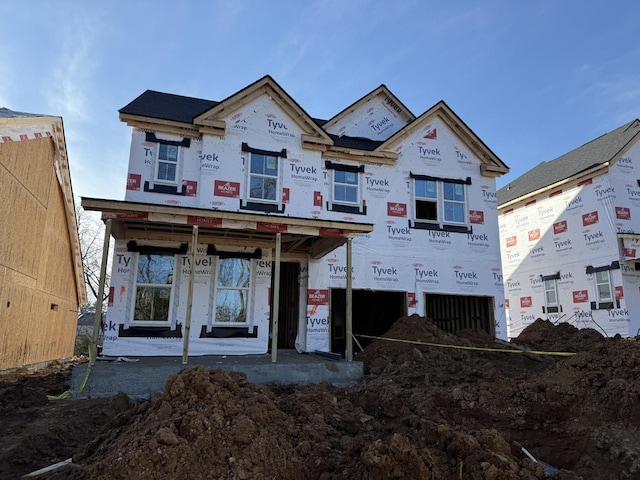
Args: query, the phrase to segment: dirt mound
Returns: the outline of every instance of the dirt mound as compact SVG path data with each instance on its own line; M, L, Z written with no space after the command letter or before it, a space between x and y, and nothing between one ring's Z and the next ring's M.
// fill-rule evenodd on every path
M120 418L115 426L89 446L85 455L78 457L77 462L90 464L85 474L92 479L168 479L184 478L195 479L224 478L246 479L275 478L286 479L295 478L301 463L296 457L289 438L294 423L276 406L272 394L267 390L247 382L245 374L195 367L168 378L164 394L153 401L143 403L126 417Z
M605 340L605 337L596 330L589 328L579 329L569 323L563 322L555 324L550 321L539 318L533 323L525 328L514 341L514 343L527 346L533 350L538 350L542 349L548 351L563 352L575 352L589 350L599 343Z
M344 389L325 384L312 385L258 386L248 383L244 374L194 368L169 378L163 396L143 403L117 416L86 449L75 448L74 464L46 477L52 479L136 479L140 478L303 479L333 480L348 478L381 479L399 478L492 480L541 479L567 480L586 479L604 480L640 478L640 344L636 341L603 338L567 325L536 321L510 347L481 332L467 331L454 335L441 331L427 318L414 315L398 319L384 336L395 340L375 340L357 355L367 370L367 381ZM542 466L531 461L515 443L523 444L531 454L560 470L553 476L546 476ZM567 356L539 355L535 351L572 351L577 353Z

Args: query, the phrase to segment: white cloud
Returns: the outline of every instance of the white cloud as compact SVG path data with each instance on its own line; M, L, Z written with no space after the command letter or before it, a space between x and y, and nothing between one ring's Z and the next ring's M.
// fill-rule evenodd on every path
M89 26L89 22L84 22L77 18L69 23L64 29L61 48L53 73L53 83L46 92L47 101L54 113L72 121L83 121L87 119L88 111L85 99L88 85L91 80L91 66L93 62L91 56L91 51L95 36L95 31Z

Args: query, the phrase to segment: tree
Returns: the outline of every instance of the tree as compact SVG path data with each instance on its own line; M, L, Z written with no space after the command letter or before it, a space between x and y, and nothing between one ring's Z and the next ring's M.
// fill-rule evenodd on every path
M87 296L89 300L89 304L95 304L98 294L104 237L104 224L95 216L80 207L76 209L76 216L84 278L87 290ZM105 277L105 287L103 293L103 301L108 295L108 286L110 278L109 271L107 271Z

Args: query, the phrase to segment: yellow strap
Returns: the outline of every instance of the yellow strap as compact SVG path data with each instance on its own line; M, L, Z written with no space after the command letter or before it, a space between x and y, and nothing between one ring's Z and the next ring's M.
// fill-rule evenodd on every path
M458 349L469 350L494 352L511 353L521 354L525 353L537 355L571 356L575 355L577 353L571 352L554 352L536 351L524 350L502 349L494 348L476 347L456 345L441 344L408 340L388 338L358 334L354 334L353 336L359 336L359 337L397 342L438 347Z

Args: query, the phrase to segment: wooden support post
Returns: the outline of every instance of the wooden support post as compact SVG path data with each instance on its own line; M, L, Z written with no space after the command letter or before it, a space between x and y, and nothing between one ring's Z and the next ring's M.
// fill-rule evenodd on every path
M96 307L94 319L94 325L92 335L92 339L89 348L90 365L94 365L97 355L97 350L99 335L102 325L102 310L107 263L109 251L112 219L107 219L105 223L105 232L103 246L100 275L96 301Z
M190 271L188 289L187 304L185 322L184 333L183 352L182 363L187 365L190 333L193 296L193 290L195 274L198 236L198 226L194 225L193 227L191 248Z
M346 327L346 361L353 361L352 316L352 238L348 236L346 247Z
M271 352L272 362L277 362L278 333L279 301L280 279L280 267L281 245L281 233L277 233L276 236L275 257L274 262L272 297L272 325Z

